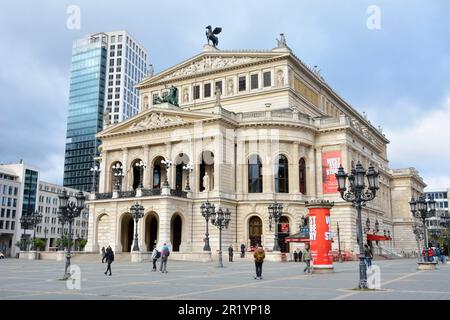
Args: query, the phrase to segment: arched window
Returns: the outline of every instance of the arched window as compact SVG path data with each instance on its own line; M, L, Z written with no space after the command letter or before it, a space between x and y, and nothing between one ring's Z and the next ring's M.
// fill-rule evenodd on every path
M288 167L288 162L287 158L283 155L278 155L275 161L275 171L274 169L275 177L275 192L280 193L288 193L289 191Z
M262 163L259 156L257 155L252 155L248 160L248 192L251 193L261 193L263 190L262 167Z
M299 160L299 189L301 194L306 194L306 165L304 157Z

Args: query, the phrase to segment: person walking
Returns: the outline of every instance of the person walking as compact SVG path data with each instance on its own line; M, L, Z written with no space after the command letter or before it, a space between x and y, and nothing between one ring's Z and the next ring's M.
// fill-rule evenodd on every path
M241 258L244 258L245 256L245 248L246 248L244 244L241 244L241 248L240 246L241 252Z
M306 264L306 266L304 270L304 273L309 272L307 273L311 273L310 260L311 262L311 255L309 246L307 245L303 251L302 254L302 258L303 260Z
M168 271L166 270L168 258L170 254L170 252L169 248L166 243L164 243L162 248L161 249L161 258L160 271L163 273L168 273Z
M233 262L233 252L234 250L231 244L230 245L228 248L229 262Z
M105 246L104 248L103 246L101 250L102 258L102 262L103 264L105 259L106 253Z
M298 257L298 262L302 262L302 252L299 247L298 249L297 247Z
M254 253L254 259L256 271L256 276L253 278L256 279L262 280L262 267L265 257L265 252L262 246L263 245L258 245L258 246Z
M109 270L109 276L113 275L112 274L111 269L111 265L114 260L114 253L111 247L109 245L107 249L106 248L105 259L107 264L107 268L104 274L107 275L107 274Z
M364 246L364 253L366 261L367 267L368 269L371 268L372 263L373 255L368 245L366 243Z
M298 262L298 253L297 249L296 249L293 254L294 256L294 262Z
M152 271L155 272L157 271L156 261L160 258L161 254L157 249L155 244L154 246L151 257L152 259L153 267Z

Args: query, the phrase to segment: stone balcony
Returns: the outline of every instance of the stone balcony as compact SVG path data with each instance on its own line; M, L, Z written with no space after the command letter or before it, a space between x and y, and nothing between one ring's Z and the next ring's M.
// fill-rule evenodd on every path
M132 191L121 191L106 193L96 193L94 198L90 200L98 200L121 199L128 199L144 197L161 196L170 196L184 198L188 198L188 192L184 191L174 190L176 189L170 189L170 194L163 194L162 189L139 189Z

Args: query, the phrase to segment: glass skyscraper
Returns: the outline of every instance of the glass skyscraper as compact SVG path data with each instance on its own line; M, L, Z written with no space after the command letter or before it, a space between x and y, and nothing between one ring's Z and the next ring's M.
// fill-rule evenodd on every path
M125 31L92 34L73 43L72 58L66 144L64 174L64 186L85 191L91 191L93 175L90 170L95 164L95 157L99 156L98 149L100 141L94 136L103 129L103 114L105 110L109 115L109 124L117 123L137 114L139 109L139 99L137 90L133 87L147 75L147 51L140 45Z
M102 130L103 124L103 118L107 56L107 34L96 34L80 40L75 41L72 51L72 59L68 115L65 157L64 178L64 186L70 187L81 190L89 191L92 175L90 170L94 162L94 157L98 155L98 146L100 142L95 137L96 133Z

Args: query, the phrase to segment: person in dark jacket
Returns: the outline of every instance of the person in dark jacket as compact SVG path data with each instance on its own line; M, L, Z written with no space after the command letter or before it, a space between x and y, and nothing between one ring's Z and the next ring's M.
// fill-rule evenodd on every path
M298 253L296 249L293 254L294 256L294 261L297 262L298 262Z
M114 253L110 246L108 246L108 247L106 250L105 259L107 264L107 268L104 274L107 275L107 274L109 270L109 276L113 275L112 274L111 269L111 264L114 260Z
M234 250L231 244L230 245L228 248L229 260L229 262L233 262L233 254Z
M371 268L372 263L373 255L368 245L366 243L364 246L364 253L367 265L367 268Z
M241 258L244 258L245 256L245 248L246 248L244 244L241 244L241 248L240 246L241 252Z

